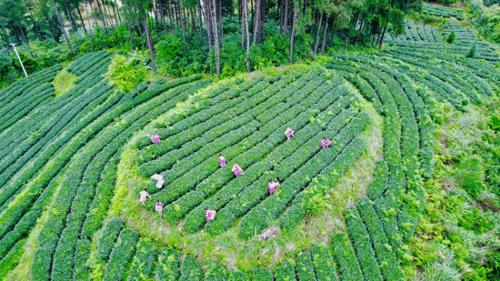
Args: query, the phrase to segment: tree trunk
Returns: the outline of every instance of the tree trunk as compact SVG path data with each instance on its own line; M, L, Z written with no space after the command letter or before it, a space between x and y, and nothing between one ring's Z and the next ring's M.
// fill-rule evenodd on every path
M213 36L212 27L212 21L211 10L210 6L211 6L210 2L212 2L209 0L204 0L204 8L206 23L207 34L208 44L208 57L210 68L210 73L213 73L213 69L212 50L212 40Z
M182 5L180 5L180 10L179 8L180 14L181 22L186 33L188 32L187 23L186 23L188 19L187 20L186 10L184 6Z
M241 26L242 12L242 0L238 0L238 14L240 18L240 24Z
M253 22L255 18L255 11L254 6L255 8L254 0L249 0L251 1L250 5L251 3L251 21L249 22Z
M384 39L387 28L387 26L384 26L381 36L380 36L378 44L378 47L380 50L383 44Z
M322 42L321 53L324 53L325 51L327 39L327 35L329 26L329 19L328 17L326 18L325 27L323 33L323 38Z
M79 7L77 7L77 12L79 16L82 26L84 30L85 34L87 34L87 31L86 26L84 21Z
M147 16L144 20L144 29L146 34L147 44L148 42L149 51L151 59L151 66L154 73L156 73L156 67L154 53L154 49L152 40L148 25Z
M244 37L246 53L246 62L247 70L250 71L249 49L250 47L250 39L248 21L248 13L247 0L242 0L242 21ZM242 36L243 38L243 33Z
M173 20L171 5L169 1L167 1L167 5L166 9L169 20L170 28L171 31L174 31L174 18Z
M173 20L176 26L179 27L179 21L177 13L177 8L175 3L174 3L172 4L171 5L171 12L173 16ZM173 32L175 29L176 28L172 28ZM172 27L174 27L174 24L172 24Z
M77 29L76 23L74 19L68 6L66 2L64 5L64 13L66 14L66 18L70 20L72 29L74 31L78 30Z
M103 23L106 30L108 29L108 27L105 17L104 12L102 8L101 3L100 4L99 0L96 0L97 5L100 13L101 19Z
M159 19L160 15L158 5L158 1L154 0L153 3L153 13L155 22L155 26L156 30L159 30L160 23Z
M217 19L216 19L219 37L218 44L219 42L219 49L222 48L223 35L222 16L222 1L220 0L216 0L216 10L217 14L216 15Z
M35 20L33 23L33 30L35 33L35 35L38 40L42 40L40 32L40 29L37 22ZM31 5L27 5L28 10L31 18L35 18L34 17L32 10ZM0 33L0 38L2 38L3 33L4 32Z
M246 39L245 32L245 17L243 7L243 2L247 0L240 0L239 3L239 9L240 21L241 39L241 47L242 49L245 48L245 37Z
M319 45L320 35L321 27L322 25L323 13L320 13L320 17L316 34L315 46L314 47L313 55L316 56L317 50Z
M192 28L192 33L194 34L196 31L196 25L195 16L196 12L195 8L191 7L189 11L190 11L191 22Z
M219 35L217 13L217 9L216 0L212 0L212 17L213 17L212 21L213 29L214 41L215 59L216 73L219 74L221 73L220 68L220 50Z
M51 28L53 27L51 24L50 28L51 27L50 29L52 37L55 40L53 41L59 42L59 38L61 30L59 27L59 23L58 22L57 17L55 17L56 19L56 28ZM46 11L45 13L44 11L44 17L46 22L48 23L52 23L51 18ZM51 17L54 18L54 17L55 16Z
M197 13L199 20L199 31L201 35L203 32L203 20L201 4L198 1L197 9Z
M260 21L261 13L261 4L262 0L255 0L255 8L254 6L255 12L254 23L253 40L253 44L260 42L260 27L261 19Z
M19 34L22 42L26 47L29 47L29 44L28 39L25 32L23 27L19 25L17 25ZM31 54L31 51L30 52Z
M109 12L106 7L103 1L102 0L98 0L100 3L103 9L103 15L107 20L109 24L110 29L111 28L113 24L111 17L109 14Z
M231 21L234 13L234 5L233 1L230 1L229 10L230 16Z
M288 25L288 20L289 0L284 0L284 9L283 11L284 15L283 28L283 32L281 33L285 33L287 31Z
M188 33L188 24L187 11L185 7L181 5L180 8L182 24L183 24L185 32Z
M259 0L261 1L260 5L261 9L260 8L259 25L259 35L258 42L262 42L263 41L264 27L264 23L266 15L265 11L266 4L266 0Z
M140 20L136 29L137 33L138 31L139 36L142 49L146 49L144 48L146 47L143 39L143 30L142 32L143 27L140 23Z
M365 23L365 21L366 20L362 19L358 30L358 33L355 38L355 43L359 42L360 39L363 32L364 27Z
M167 27L165 17L164 9L162 0L158 0L159 9L161 20L163 27L163 28L165 32L167 31Z
M70 51L72 51L72 47L71 45L65 29L64 27L64 23L61 16L58 8L56 4L55 0L52 0L53 5L55 10L56 15L65 41Z
M298 8L294 3L292 7L293 12L291 29L290 40L289 62L291 64L293 63L294 45L294 40L296 29L296 25L298 18L298 11L297 13Z
M130 46L132 51L134 51L135 47L134 48L133 36L133 32L131 27L130 26L127 18L125 18L125 23L128 30L129 36L129 40Z
M115 16L117 16L120 24L122 24L122 21L120 13L116 3L113 0L112 4L113 2L113 7L115 12Z
M115 9L114 2L110 2L113 4L111 4L110 11L108 10L108 12L111 18L111 14L113 16L115 24L117 27L120 23L118 17L118 16ZM105 8L107 9L109 8Z
M99 24L98 19L97 21L91 11L94 11L94 7L91 0L88 0L89 8L90 8L88 13L92 21L90 21L94 24L93 25L88 27L91 31L92 27L97 27L95 26L99 27Z
M111 24L112 20L111 18L113 17L115 19L113 19L115 23L115 26L118 26L119 25L117 17L112 15L108 9L108 8L104 3L103 1L103 6L107 14L110 19L111 20L109 20Z
M182 8L179 4L176 9L178 20L179 18L179 23L181 30L181 32L183 40L184 41L186 40L184 24L184 18L181 12Z

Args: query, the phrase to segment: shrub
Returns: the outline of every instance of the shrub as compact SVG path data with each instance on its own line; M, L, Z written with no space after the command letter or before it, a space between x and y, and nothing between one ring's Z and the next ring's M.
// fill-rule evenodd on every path
M111 253L109 261L107 264L103 281L107 281L124 280L127 272L129 263L135 250L135 248L138 238L138 234L134 231L125 227L120 233L117 241Z
M364 280L364 279L353 248L346 234L342 232L339 232L333 235L333 247L340 271L342 280L347 280L351 281Z
M470 58L474 58L476 56L477 48L477 44L474 44L471 48L466 55L466 57Z
M169 76L180 77L200 73L207 72L211 69L207 63L208 58L207 55L208 51L204 42L204 38L201 38L197 35L188 43L179 36L174 34L170 34L163 37L155 46L157 63L159 72Z
M193 256L188 255L184 259L184 260L181 265L180 270L180 274L179 281L192 281L201 280L201 265L199 261Z
M355 208L349 208L344 212L344 216L351 241L361 268L364 274L366 280L383 280L380 273L379 268L375 254L372 248L372 244L370 238L363 222Z
M462 280L462 277L460 273L452 266L448 264L438 263L434 263L425 270L422 275L423 280L446 281L455 281Z
M334 261L331 253L326 246L315 246L311 251L311 256L313 260L313 263L317 279L317 280L332 281L337 281L338 279Z
M291 281L296 280L295 268L293 264L290 262L286 261L277 266L274 273L275 279L277 281Z
M312 261L309 253L305 252L303 252L298 255L297 260L296 269L296 273L299 280L304 281L314 281L315 279L315 272L314 270Z
M133 90L137 85L144 81L149 79L149 74L139 57L135 55L127 59L120 55L116 55L113 59L108 71L106 74L112 85L116 86L117 88L123 92L129 92Z
M493 5L487 7L482 3L483 1L475 0L477 1L471 1L471 4L469 5L471 14L471 22L479 32L479 33L492 41L496 43L500 43L500 5L497 3ZM484 1L486 5L486 2L492 2L490 1Z
M77 78L75 75L63 69L63 70L58 73L55 77L53 81L54 88L56 96L57 95L58 95L68 92L74 85Z
M272 281L273 279L273 275L271 271L269 269L265 268L258 268L252 272L251 275L251 280L256 281Z
M97 241L97 258L103 260L107 260L111 252L120 232L124 226L122 219L113 218L106 223Z
M490 230L494 227L494 219L486 213L483 212L478 209L474 208L473 209L465 210L458 220L458 225L465 228L465 229L470 230L477 234L480 234Z
M228 274L223 266L214 263L210 263L205 270L204 279L204 281L224 281L228 279ZM272 274L271 276L271 281L272 279Z
M128 280L143 280L140 278L147 278L151 277L154 265L156 261L157 255L155 245L151 242L141 239L137 244L137 250L135 255L131 263L129 271Z
M446 42L450 44L454 43L455 39L456 39L456 35L455 32L452 31L448 36L446 40Z
M179 279L179 256L176 250L168 248L163 249L158 258L156 265L155 273L155 277L159 280L164 280L173 281Z
M461 185L469 194L475 198L478 198L479 195L484 188L484 171L481 159L477 156L473 156L463 159L458 166L456 173L456 177Z

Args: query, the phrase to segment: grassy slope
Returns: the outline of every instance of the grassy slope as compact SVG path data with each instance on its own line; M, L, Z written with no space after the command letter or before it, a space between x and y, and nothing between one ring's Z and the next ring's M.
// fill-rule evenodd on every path
M499 273L489 271L497 265L488 264L498 258L499 243L498 238L498 191L492 188L498 185L498 146L498 127L491 116L498 116L498 96L481 107L469 107L467 113L456 112L441 104L434 113L441 117L437 146L438 163L435 178L426 182L426 210L418 226L415 238L409 242L411 264L406 269L409 278L457 280L461 279L484 280ZM327 240L329 234L335 230L344 228L341 213L352 200L363 194L374 170L374 161L380 157L381 137L381 121L370 105L364 102L361 106L370 113L375 125L364 134L371 146L369 153L365 154L331 194L321 215L311 218L309 224L300 226L292 233L285 233L268 243L262 243L256 240L242 241L237 238L237 231L231 230L215 238L203 233L185 236L176 229L169 229L153 214L145 211L137 204L136 191L147 180L138 175L134 147L129 144L121 156L116 193L108 217L120 216L144 236L153 238L159 246L167 245L182 248L184 252L197 254L205 261L219 261L231 267L237 266L244 269L276 263L283 257L290 256L305 248L318 243L317 235ZM36 227L24 242L19 264L15 271L9 273L9 278L16 280L27 280L40 226ZM201 93L158 118L157 122L164 122L170 116L196 104L197 98L204 95ZM57 86L59 93L65 92L64 88L72 88L68 85ZM466 163L479 161L478 165L471 166ZM44 216L38 222L38 226L43 225ZM96 266L93 270L98 271L102 267ZM274 69L270 74L284 69ZM137 136L145 134L141 131Z
M238 238L237 226L222 234L214 237L204 232L186 235L178 229L169 227L159 219L157 215L143 209L137 200L137 195L141 186L147 185L151 181L139 175L135 159L135 148L129 144L122 155L118 171L118 177L116 194L108 217L121 216L131 226L145 236L151 238L160 244L181 248L185 252L195 254L202 258L202 263L213 261L217 261L231 268L249 269L277 263L285 257L292 257L301 250L310 248L314 245L328 242L331 233L344 228L342 217L343 210L364 193L374 171L376 159L380 157L382 141L380 117L376 113L370 103L363 101L358 105L362 110L370 113L374 125L364 133L363 137L370 146L369 151L363 155L325 200L322 214L311 218L307 224L303 224L292 231L284 233L269 241L261 241L256 238L246 241ZM202 91L197 97L158 118L157 122L161 122L173 114L180 112L187 106L195 106L195 99L204 96ZM242 75L241 77L251 78L255 73L248 75ZM143 136L145 132L139 132L135 136ZM273 71L266 74L272 75L277 72ZM360 94L354 93L361 99Z
M436 177L426 183L426 209L418 225L416 236L408 243L412 256L412 266L407 268L408 279L420 278L426 280L492 280L499 274L498 261L498 253L500 249L499 228L499 214L498 187L500 183L498 173L499 140L498 127L493 119L498 118L499 101L497 96L482 107L469 107L469 112L463 113L449 110L447 106L441 104L436 113L442 117L442 125L438 131Z

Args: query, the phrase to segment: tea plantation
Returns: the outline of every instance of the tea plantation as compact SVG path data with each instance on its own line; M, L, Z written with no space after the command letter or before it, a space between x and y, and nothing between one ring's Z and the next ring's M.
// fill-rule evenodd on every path
M132 92L117 91L105 74L114 55L107 52L89 53L65 67L57 65L32 75L0 91L0 277L9 280L358 280L411 280L412 247L428 198L426 189L439 178L446 161L438 150L448 129L444 114L480 112L487 103L498 99L500 83L498 47L481 39L458 21L450 20L441 28L409 19L404 35L388 38L383 51L363 52L340 52L315 64L292 66L215 81L201 75L139 84ZM62 69L77 77L70 89L57 95L52 82ZM463 18L462 10L448 10L426 3L424 11L438 16ZM445 42L451 32L457 36L453 43Z

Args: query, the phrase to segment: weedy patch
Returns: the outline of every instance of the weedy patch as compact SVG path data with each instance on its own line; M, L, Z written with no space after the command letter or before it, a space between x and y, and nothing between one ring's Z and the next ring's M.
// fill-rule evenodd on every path
M76 75L72 73L67 71L67 69L63 69L55 76L53 81L52 83L55 91L55 95L58 96L63 94L66 93L72 89L75 85L76 80L78 79Z

